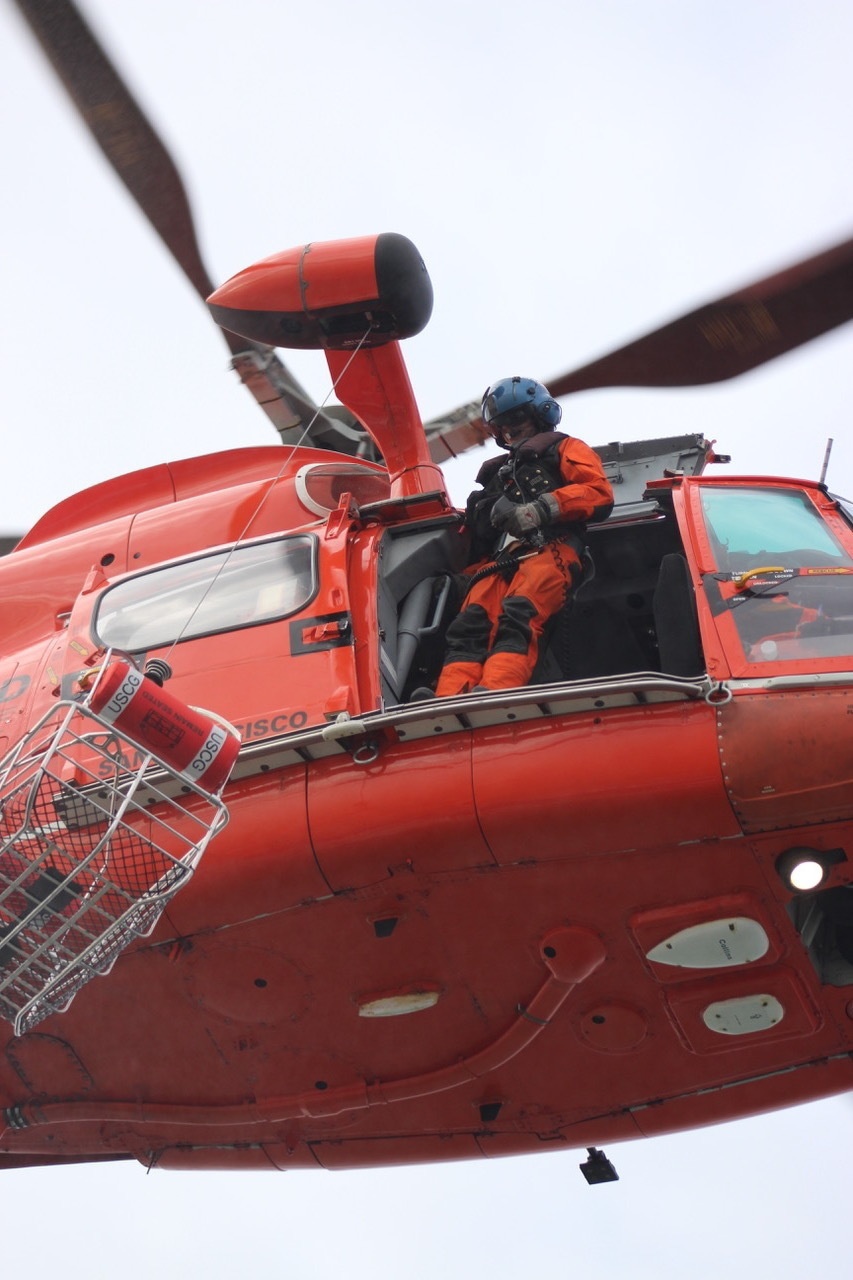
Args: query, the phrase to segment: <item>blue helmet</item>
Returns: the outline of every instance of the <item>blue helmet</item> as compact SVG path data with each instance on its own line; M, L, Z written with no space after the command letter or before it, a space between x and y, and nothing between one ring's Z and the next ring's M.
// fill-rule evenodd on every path
M542 431L552 430L559 424L562 414L561 406L553 399L545 386L531 379L518 377L504 378L486 389L482 402L483 423L502 445L502 428L530 421Z

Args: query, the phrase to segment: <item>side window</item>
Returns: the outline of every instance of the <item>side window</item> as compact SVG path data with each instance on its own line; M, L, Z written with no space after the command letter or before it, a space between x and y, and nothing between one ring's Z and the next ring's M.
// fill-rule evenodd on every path
M786 661L836 659L853 654L853 560L803 490L710 486L701 491L702 511L718 571L716 576L724 609L731 614L747 663Z
M133 652L160 647L174 642L276 620L302 610L316 593L316 540L309 535L299 536L242 546L145 572L107 589L99 600L94 619L95 636L103 645Z
M790 490L708 488L702 490L702 505L720 569L741 573L748 569L773 563L789 568L847 565L851 562L804 493Z
M381 468L353 462L313 463L300 467L295 478L295 487L300 503L309 511L324 518L336 508L342 495L348 491L359 506L387 500L390 496L390 482L387 472Z

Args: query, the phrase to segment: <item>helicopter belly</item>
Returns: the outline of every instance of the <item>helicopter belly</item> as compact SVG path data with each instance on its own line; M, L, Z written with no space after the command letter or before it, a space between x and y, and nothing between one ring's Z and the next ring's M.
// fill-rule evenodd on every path
M812 838L802 826L744 833L730 802L718 747L720 708L695 698L657 705L611 706L533 721L522 708L476 726L471 706L451 733L449 711L418 712L421 737L390 734L281 767L237 775L229 790L231 821L209 850L191 886L171 903L156 933L123 954L108 979L89 984L69 1011L28 1036L8 1039L0 1073L7 1126L1 1143L10 1160L124 1154L172 1168L337 1168L563 1149L707 1123L841 1090L852 1083L844 986L827 991L805 954L772 868L782 849ZM821 826L821 843L838 849L849 837L849 813ZM748 943L728 949L728 930L741 930ZM708 947L719 935L722 960L707 960ZM668 963L667 946L688 959Z
M571 1148L717 1120L848 1087L852 1068L833 1025L785 961L786 938L777 936L759 897L737 905L763 919L775 945L754 970L702 976L653 974L637 946L636 902L660 900L636 854L616 858L603 886L584 867L580 876L556 861L425 877L399 871L392 885L375 886L178 944L155 946L124 957L109 980L83 991L64 1024L8 1046L4 1079L17 1098L43 1095L37 1106L21 1106L22 1128L3 1139L11 1151L129 1151L145 1162L177 1167L345 1167ZM784 1036L715 1037L702 1020L710 1006L770 990L782 999L788 1020ZM556 989L544 959L573 927L598 939L602 961L564 993ZM684 895L701 893L705 859L678 881L682 851L658 849L660 869ZM437 998L397 1016L361 1017L380 998L428 992ZM715 845L712 851L730 878L746 850ZM705 912L732 912L730 897L704 899ZM109 1053L102 1049L105 1025L114 1030ZM540 1005L550 982L556 1004ZM609 898L605 928L600 894Z

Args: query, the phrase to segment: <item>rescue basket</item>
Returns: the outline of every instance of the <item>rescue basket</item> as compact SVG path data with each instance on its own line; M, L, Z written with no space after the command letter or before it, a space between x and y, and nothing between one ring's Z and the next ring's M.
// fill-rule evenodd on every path
M87 702L61 701L0 762L0 1013L21 1035L52 1014L66 1010L77 993L91 978L108 972L127 945L151 932L169 900L188 882L209 841L227 823L228 812L220 797L192 781L184 770L154 754L139 734L131 737ZM228 745L232 767L240 741Z

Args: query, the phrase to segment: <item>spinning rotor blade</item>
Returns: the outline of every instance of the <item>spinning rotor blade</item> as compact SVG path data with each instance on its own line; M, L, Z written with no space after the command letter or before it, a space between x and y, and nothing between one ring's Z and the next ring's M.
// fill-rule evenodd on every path
M702 385L733 378L806 343L853 318L853 238L774 275L695 310L644 337L581 368L550 381L549 388L555 397L590 388L619 386L670 387Z
M798 347L853 318L853 238L763 280L703 306L637 340L582 367L546 381L551 394L557 397L588 389L623 386L668 388L704 385L733 378ZM488 438L480 416L480 406L476 402L426 426L434 459L441 462Z
M171 157L78 10L70 0L15 0L100 149L172 254L195 289L203 298L212 287L201 259L187 196Z
M203 301L214 289L201 258L187 194L172 158L72 0L14 0L52 64L95 141ZM315 405L270 348L223 331L236 370L287 443L298 440L302 429L318 412ZM320 413L304 443L351 452L366 438L361 430Z

